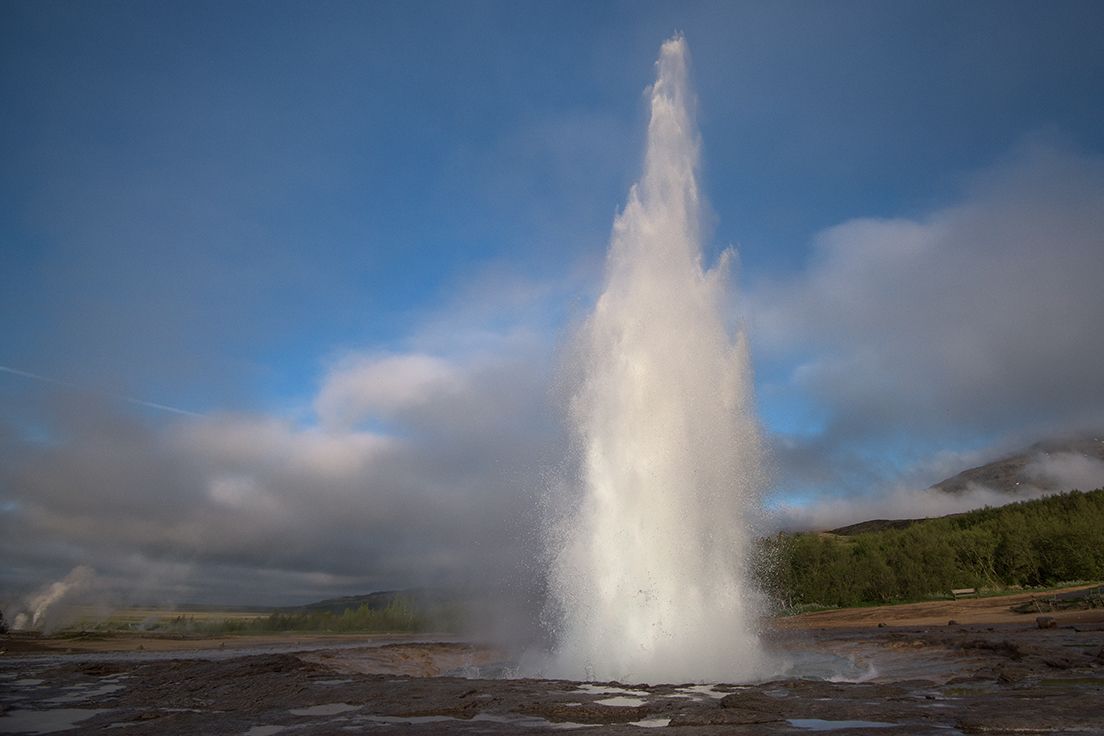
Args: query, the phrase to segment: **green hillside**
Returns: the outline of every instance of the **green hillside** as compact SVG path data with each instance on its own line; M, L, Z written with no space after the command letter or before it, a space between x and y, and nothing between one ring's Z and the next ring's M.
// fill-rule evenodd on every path
M945 594L953 588L1006 589L1016 586L1042 586L1064 581L1104 579L1104 488L1089 492L1072 491L1043 498L939 518L915 521L902 528L886 527L845 535L830 533L781 534L764 541L764 558L772 561L764 571L764 586L787 610L810 606L846 606L916 600Z

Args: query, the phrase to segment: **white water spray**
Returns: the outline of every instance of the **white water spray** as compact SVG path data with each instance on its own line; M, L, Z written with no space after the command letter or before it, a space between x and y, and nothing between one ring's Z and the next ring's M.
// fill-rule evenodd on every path
M680 35L663 44L652 99L643 178L630 190L626 207L613 224L604 291L579 336L578 353L581 375L569 410L580 448L582 496L577 507L549 533L555 550L551 578L557 641L550 674L571 678L639 682L734 681L750 679L761 669L763 658L755 629L755 592L748 581L749 513L756 511L762 485L759 435L753 411L748 362L742 338L733 340L725 321L726 278L731 252L711 271L702 268L699 226L701 211L697 178L699 141L693 117L686 42Z

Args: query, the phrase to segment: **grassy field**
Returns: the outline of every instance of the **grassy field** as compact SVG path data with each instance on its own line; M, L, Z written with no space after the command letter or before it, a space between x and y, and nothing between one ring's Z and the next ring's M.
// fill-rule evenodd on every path
M54 632L60 634L79 632L112 633L141 633L155 635L216 636L285 633L351 634L362 633L413 633L431 631L449 631L456 628L460 613L450 607L420 608L400 596L381 608L364 605L342 611L295 609L273 610L224 609L191 607L176 609L149 607L130 607L115 610L106 615L101 611L91 609L74 611L70 624Z
M919 602L886 605L845 607L812 611L776 618L773 623L780 628L822 628L871 627L883 624L890 626L945 626L952 620L962 624L1002 624L1019 623L1028 626L1035 626L1036 612L1017 613L1021 605L1036 600L1045 601L1056 595L1067 594L1095 587L1095 585L1076 585L1065 588L1036 589L1003 595L989 595L957 599L949 598ZM1051 610L1044 604L1042 612L1064 624L1081 622L1098 624L1104 622L1104 608L1071 608L1063 610Z
M975 594L968 596L969 599L988 598L1001 598L1028 594L1042 599L1052 594L1066 592L1082 588L1104 585L1104 580L1072 580L1058 582L1052 585L1030 586L1018 586L994 588L977 588ZM824 605L813 603L800 605L780 610L777 615L784 617L827 611L886 607L885 603L865 601L850 605ZM895 601L891 605L952 601L957 599L948 591L942 593Z
M125 628L138 628L151 625L164 625L174 620L185 617L201 622L253 619L270 615L271 610L259 608L253 610L233 609L200 609L190 608L184 609L149 607L129 607L113 611L107 619L98 622L108 627ZM97 618L94 612L88 611L77 620L95 622Z

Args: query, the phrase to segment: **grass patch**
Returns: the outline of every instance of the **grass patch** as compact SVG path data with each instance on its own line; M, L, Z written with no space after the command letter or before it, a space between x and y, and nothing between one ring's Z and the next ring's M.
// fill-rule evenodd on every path
M288 610L268 612L226 611L167 612L155 609L127 609L100 621L84 620L58 634L63 636L77 631L91 633L142 633L152 635L211 637L289 633L309 633L366 634L448 632L459 630L462 617L458 606L445 604L419 607L401 595L382 607L365 604L340 611L320 610Z

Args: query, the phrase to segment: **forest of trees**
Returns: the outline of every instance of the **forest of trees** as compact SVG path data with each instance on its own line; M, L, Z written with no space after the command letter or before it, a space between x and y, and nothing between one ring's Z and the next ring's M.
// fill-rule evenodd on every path
M1104 579L1104 488L1089 492L1073 492L940 518L922 520L902 528L889 528L850 535L823 533L780 534L765 541L764 558L771 561L766 567L764 586L785 610L816 606L847 606L921 599L947 593L953 588L1004 589L1020 586L1042 586L1067 581Z

